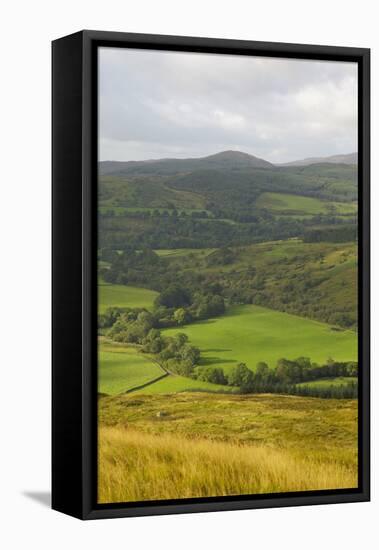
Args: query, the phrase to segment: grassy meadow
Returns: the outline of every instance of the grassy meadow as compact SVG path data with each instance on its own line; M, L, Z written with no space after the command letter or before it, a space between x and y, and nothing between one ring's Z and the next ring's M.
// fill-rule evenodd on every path
M225 496L351 488L357 486L357 476L354 468L348 468L342 464L323 464L315 460L292 457L290 453L257 446L251 447L204 441L184 439L169 435L152 436L118 428L107 428L101 427L99 433L99 456L98 503L132 502L154 500Z
M122 285L116 285L104 283L100 283L98 286L99 312L103 313L107 308L112 307L151 308L157 293L151 290L144 288Z
M168 396L158 395L123 395L99 398L99 465L98 502L114 502L261 493L357 487L357 401L335 400L267 395L243 396L215 395L199 393L188 393Z
M98 391L99 393L112 395L125 392L155 380L163 375L164 373L158 364L143 354L139 353L137 349L130 346L115 345L111 345L101 342L99 346L98 360L99 364Z
M138 389L133 392L133 394L142 394L146 395L155 394L173 394L182 392L186 392L235 393L239 390L229 386L221 385L200 380L195 380L182 376L171 374L157 381L142 389Z
M180 328L201 351L201 365L210 365L219 366L227 370L239 362L243 362L253 370L259 361L263 361L273 368L278 360L282 357L293 359L301 355L309 357L314 361L322 363L330 357L336 360L349 361L357 359L357 339L355 333L349 330L335 331L329 325L300 317L258 306L245 305L229 307L225 315L218 318L206 320L186 326ZM166 329L165 334L173 336L179 329Z
M284 193L263 192L256 201L257 206L268 210L275 213L288 214L310 215L327 214L332 210L338 215L353 215L357 213L357 207L356 203L346 203L322 200L316 198Z
M99 344L98 358L99 364L98 390L99 394L115 395L127 392L150 394L166 394L190 391L226 392L234 393L232 388L199 380L192 380L186 377L167 374L151 356L141 353L137 347L129 346L107 342L102 339Z

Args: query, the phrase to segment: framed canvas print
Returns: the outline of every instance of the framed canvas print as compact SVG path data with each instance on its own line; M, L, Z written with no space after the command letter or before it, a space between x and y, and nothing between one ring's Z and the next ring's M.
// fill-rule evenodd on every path
M369 500L369 174L369 49L85 31L53 41L53 508L82 519L364 501Z

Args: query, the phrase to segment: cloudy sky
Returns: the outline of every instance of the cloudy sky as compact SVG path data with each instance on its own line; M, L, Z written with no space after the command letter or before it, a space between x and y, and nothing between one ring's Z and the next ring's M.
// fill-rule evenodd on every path
M278 163L309 157L356 152L357 146L357 64L253 57L133 50L118 48L100 48L99 57L99 160L138 160L173 157L179 158L198 157L232 149L242 151Z

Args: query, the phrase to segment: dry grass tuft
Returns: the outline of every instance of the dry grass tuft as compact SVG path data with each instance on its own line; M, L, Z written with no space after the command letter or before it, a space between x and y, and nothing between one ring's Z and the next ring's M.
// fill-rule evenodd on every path
M137 501L267 493L344 488L352 488L357 486L357 469L351 465L329 462L314 458L298 458L287 449L279 450L263 446L248 445L230 442L220 442L201 439L192 440L185 437L166 433L159 435L153 435L119 427L108 427L104 426L99 428L99 463L98 502L103 503L128 502Z

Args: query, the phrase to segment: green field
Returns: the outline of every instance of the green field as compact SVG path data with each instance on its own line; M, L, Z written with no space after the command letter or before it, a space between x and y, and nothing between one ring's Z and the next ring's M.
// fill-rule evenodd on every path
M230 393L237 392L236 388L214 384L198 380L193 380L181 376L169 375L154 382L155 379L161 377L164 373L163 369L147 355L142 354L138 349L130 346L101 341L99 345L99 378L98 393L113 395L132 390L136 387L153 382L144 388L136 390L133 394L141 393L146 394L166 394L190 391L226 392Z
M121 393L149 382L160 376L164 373L160 367L148 357L141 354L135 348L124 346L111 346L101 343L99 349L99 374L98 389L99 393L103 393L111 395Z
M188 335L190 342L201 349L202 364L218 366L224 368L226 372L233 366L240 362L246 363L248 367L254 369L258 361L263 361L274 367L279 358L293 359L302 356L308 357L314 362L323 363L330 357L335 360L348 361L357 360L357 337L353 331L344 330L334 331L329 325L303 318L257 306L244 305L231 307L224 316L200 322L177 329L168 329L164 331L165 335L172 335L178 332L183 332Z
M114 209L115 215L125 213L126 208L130 211L144 211L157 209L161 211L168 211L173 209L173 207L179 211L184 210L188 212L205 210L205 198L198 193L183 189L175 189L168 186L166 177L144 177L141 185L141 180L137 181L132 178L128 178L113 176L100 177L99 188L99 209L104 212Z
M342 215L353 215L357 213L357 207L355 203L343 203L339 202L325 201L315 198L283 193L279 193L263 192L256 201L257 208L264 208L274 213L308 215L327 214L333 211L337 214Z
M107 283L100 283L98 287L99 293L99 312L102 313L109 307L126 307L135 308L139 307L148 309L152 307L154 300L157 295L156 292L148 289L130 286L106 284Z
M212 392L236 393L238 389L228 386L215 384L199 380L193 380L185 377L170 375L142 389L133 392L133 395L138 393L143 394L165 394L195 391Z

